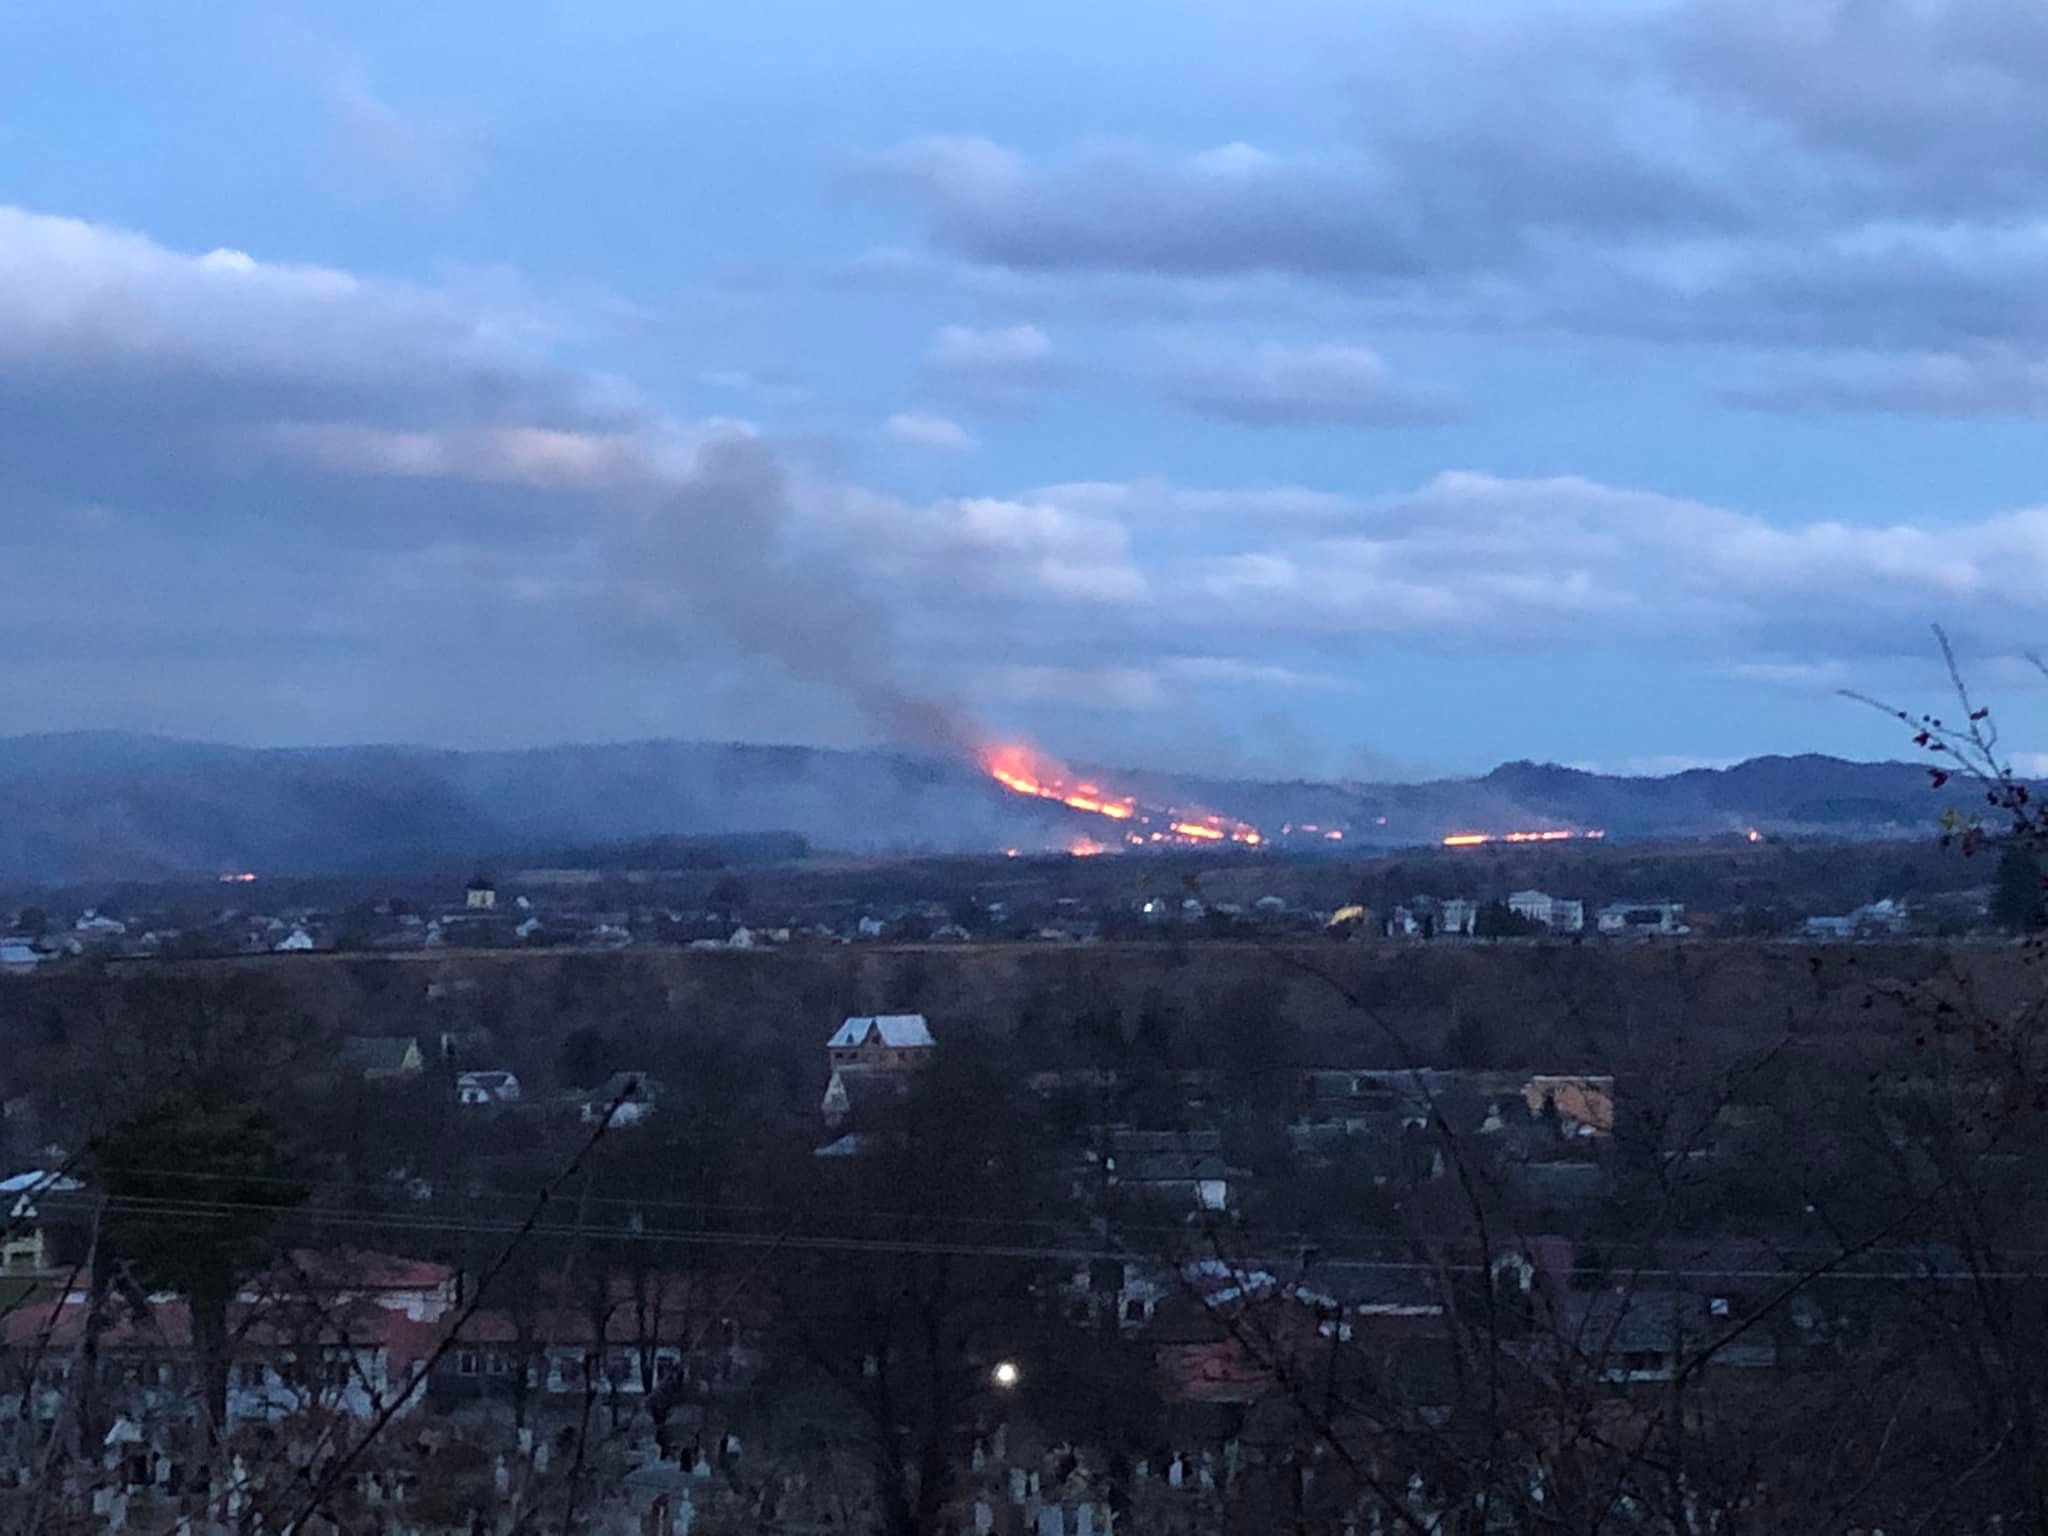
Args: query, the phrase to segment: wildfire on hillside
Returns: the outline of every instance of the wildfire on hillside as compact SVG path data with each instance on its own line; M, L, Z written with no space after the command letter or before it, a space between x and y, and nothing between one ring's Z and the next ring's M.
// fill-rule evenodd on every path
M1442 837L1442 846L1449 848L1472 847L1498 842L1514 844L1543 843L1604 838L1605 832L1599 829L1578 830L1562 829L1550 829L1538 831L1514 831L1503 833L1458 833Z
M1165 846L1191 847L1224 844L1259 847L1268 839L1250 823L1202 810L1146 803L1129 794L1118 793L1091 782L1069 779L1064 769L1024 747L1011 745L985 749L981 764L990 777L1014 794L1054 802L1075 811L1121 824L1121 845L1128 847ZM1116 846L1084 837L1069 847L1070 852L1102 852Z

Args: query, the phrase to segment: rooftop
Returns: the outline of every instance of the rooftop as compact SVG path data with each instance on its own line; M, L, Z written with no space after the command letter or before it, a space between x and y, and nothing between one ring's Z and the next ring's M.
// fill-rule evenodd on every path
M848 1016L828 1042L828 1048L856 1048L877 1039L882 1046L896 1049L933 1047L935 1043L923 1014Z

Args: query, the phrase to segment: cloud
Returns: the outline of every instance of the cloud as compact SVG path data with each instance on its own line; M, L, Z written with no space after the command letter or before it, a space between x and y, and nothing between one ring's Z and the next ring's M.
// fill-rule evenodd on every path
M771 405L798 404L810 399L810 391L791 375L778 370L755 370L728 368L707 370L699 374L699 381L706 386L754 398Z
M898 443L919 448L948 452L968 452L976 446L976 440L955 422L944 416L920 412L900 412L890 416L883 424L884 433Z
M1840 660L1806 661L1799 660L1781 661L1760 660L1738 663L1729 668L1730 675L1738 679L1803 691L1839 691L1851 681L1851 669Z
M0 209L0 451L17 517L0 575L0 625L62 672L0 685L0 703L23 728L54 724L174 725L188 733L273 737L281 720L307 736L602 735L745 730L802 738L959 741L968 730L947 694L1001 668L1023 668L1005 696L1050 713L1063 673L1123 673L1105 697L1230 700L1339 688L1413 654L1558 657L1561 689L1573 658L1603 651L1790 682L1767 668L1839 668L1919 650L1926 620L1947 620L1968 653L1992 659L2037 645L2048 624L2048 507L1943 521L1787 521L1582 478L1440 473L1394 495L1356 496L1296 484L1194 485L1156 478L990 486L980 494L918 500L800 471L744 423L672 417L550 350L558 331L501 294L421 286L235 251L184 252L105 226ZM1052 348L986 339L964 350L1014 363Z
M1955 523L1775 523L1752 514L1576 477L1512 478L1452 471L1395 496L1347 497L1301 488L1203 489L1153 481L1059 484L1020 496L1016 503L1122 533L1144 602L1111 604L1112 645L1140 646L1160 614L1238 655L1299 669L1303 657L1323 658L1312 671L1342 676L1341 663L1394 649L1455 655L1665 654L1779 686L1839 686L1854 661L1915 655L1929 620L1951 623L1971 653L1989 658L2026 650L2048 626L2048 508L2024 508Z
M1042 604L1120 608L1143 605L1149 590L1146 576L1133 559L1129 532L1115 520L1044 497L965 497L918 504L870 493L817 490L823 516L843 529L846 542L880 579L912 586L934 599L973 598L972 620L985 624L989 617L983 598L1001 596Z
M1054 365L1053 346L1045 333L1035 325L1021 324L981 329L960 325L945 325L936 334L926 353L926 365L943 373L1013 382L1042 379Z
M958 749L972 737L963 717L902 658L895 613L829 544L830 529L805 526L787 468L739 423L672 420L546 354L467 295L382 282L330 269L277 265L240 251L183 254L129 232L0 208L0 406L0 441L18 504L46 509L0 572L0 605L18 616L49 610L53 591L85 610L128 613L152 667L199 634L223 633L284 668L314 652L395 670L413 691L419 655L459 671L458 657L513 648L536 664L621 666L653 654L733 656L835 700L874 731L933 749ZM79 568L71 508L104 507L96 561ZM116 633L101 663L124 654Z
M1398 3L1377 21L1372 53L1350 62L1356 127L1343 144L1299 152L1230 141L1206 150L1100 141L1040 155L977 138L917 138L871 158L860 171L871 192L914 217L926 252L1007 278L1127 276L1182 292L1192 280L1254 286L1276 275L1342 292L1383 322L1827 349L1960 351L2003 337L2048 343L2048 92L2048 13L2020 6L1913 0L1788 7L1765 0L1681 0L1659 5L1569 6L1555 1L1506 13Z
M346 194L366 200L395 201L441 212L462 205L485 172L490 139L481 122L459 113L424 107L401 108L373 87L367 62L359 53L304 30L290 34L286 44L327 113L329 168Z
M1323 426L1388 427L1431 424L1449 419L1455 413L1448 399L1397 384L1379 355L1367 348L1337 344L1289 347L1262 343L1246 358L1176 370L1162 389L1169 403L1194 415L1251 426Z
M1814 369L1728 392L1724 397L1729 403L1756 410L1783 413L1869 413L1947 418L2048 418L2048 361L2009 348L1985 348L1970 352L1895 357L1866 354L1823 369Z

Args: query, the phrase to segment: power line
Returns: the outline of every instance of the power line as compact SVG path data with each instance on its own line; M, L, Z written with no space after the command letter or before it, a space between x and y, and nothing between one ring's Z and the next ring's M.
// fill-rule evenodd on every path
M656 1210L749 1215L785 1222L824 1220L934 1222L952 1226L1071 1231L1076 1218L1028 1215L996 1216L908 1211L840 1204L808 1209L784 1204L591 1194L588 1204L628 1212ZM1320 1231L1292 1230L1248 1234L1264 1244L1314 1252L1321 1261L1342 1261L1329 1248L1374 1245L1406 1252L1421 1248L1469 1246L1474 1239L1464 1235L1385 1233L1338 1227ZM388 1183L162 1168L123 1169L149 1177L312 1191L392 1193ZM1671 1268L1662 1262L1665 1252L1713 1246L1722 1240L1676 1236L1660 1247L1640 1242L1591 1241L1580 1245L1603 1256L1610 1271L1632 1267L1621 1259L1641 1260L1636 1266L1661 1273ZM429 1228L457 1230L461 1223L419 1211L358 1212L286 1202L239 1201L244 1208L288 1211L331 1222L344 1218L397 1225L423 1221ZM1743 1237L1731 1241L1790 1259L1826 1260L1840 1253L1838 1246L1779 1243ZM1190 1225L1117 1221L1119 1233L1188 1237ZM464 1193L465 1204L527 1201L525 1191L481 1189ZM1890 1245L1868 1251L1921 1263L1934 1246ZM2048 1265L2048 1245L2003 1250L2007 1259L2037 1259ZM85 1195L62 1192L39 1202L41 1206L61 1208L88 1200ZM603 1229L597 1236L628 1236L631 1228ZM132 1200L174 1200L182 1197L128 1196ZM194 1195L194 1204L222 1203ZM1504 1251L1516 1244L1505 1242L1494 1245Z
M603 1240L640 1245L906 1255L1057 1262L1142 1261L1153 1256L1118 1247L871 1237L815 1232L643 1227L604 1232ZM363 1231L414 1231L441 1234L506 1235L523 1229L534 1235L588 1240L595 1235L585 1226L396 1213L384 1216L337 1212L306 1212L303 1207L234 1200L181 1200L169 1197L109 1196L104 1204L109 1211L221 1222L246 1211L308 1218L316 1224ZM1488 1264L1458 1261L1322 1258L1304 1263L1298 1255L1226 1259L1227 1273L1247 1276L1297 1268L1312 1277L1319 1265L1341 1264L1388 1275L1480 1275L1492 1272ZM1921 1281L2048 1280L2048 1271L1943 1269L1930 1267L1917 1261L1901 1269L1833 1269L1815 1280L1900 1284ZM1797 1278L1797 1269L1646 1264L1618 1271L1639 1280L1767 1280L1781 1282ZM1914 1251L1872 1249L1870 1253Z

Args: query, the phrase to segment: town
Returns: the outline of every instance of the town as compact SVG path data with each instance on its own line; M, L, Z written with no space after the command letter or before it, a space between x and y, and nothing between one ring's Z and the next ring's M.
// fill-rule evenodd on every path
M2012 1028L2032 1003L2024 946L1945 951L1872 920L1860 946L1702 939L1672 903L1583 910L1523 892L1490 908L1452 898L1401 903L1377 943L1331 943L1325 914L1259 943L1055 944L836 942L499 949L445 944L398 956L274 947L260 959L41 962L0 983L13 1064L6 1107L5 1500L35 1528L292 1530L316 1510L344 1530L1021 1531L1525 1529L1536 1517L1618 1507L1621 1529L1669 1529L1673 1507L1784 1530L1843 1500L1888 1522L1919 1493L1892 1473L1970 1433L1976 1386L1947 1374L1954 1340L1999 1323L1980 1288L2032 1240L2031 1101L1997 1058L1955 1057L1925 1041ZM501 892L480 878L420 922L494 921ZM2032 1348L2015 1337L1987 1359L2003 1390L2031 1390ZM1910 1432L1872 1386L1910 1369L1921 1401ZM1553 939L1470 937L1504 911ZM1981 1108L1968 1122L1928 1120L1925 1106L1963 1093Z
M1349 862L1273 855L954 858L882 861L813 856L800 839L725 842L643 869L629 864L636 850L614 850L584 866L394 878L374 895L366 883L235 874L210 884L23 891L0 938L0 974L83 961L489 949L772 948L826 944L1058 943L1289 939L1318 935L1356 941L1725 938L1811 942L1995 936L2014 931L2013 891L2024 908L2033 862L2005 869L1941 858L1929 842L1756 842L1741 837L1614 848L1567 861L1553 850L1426 850Z

